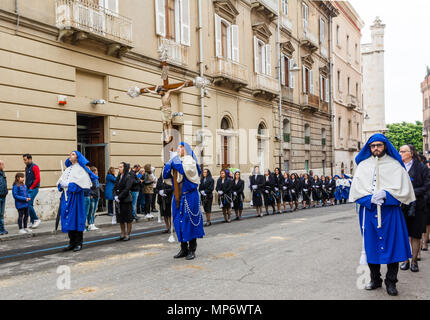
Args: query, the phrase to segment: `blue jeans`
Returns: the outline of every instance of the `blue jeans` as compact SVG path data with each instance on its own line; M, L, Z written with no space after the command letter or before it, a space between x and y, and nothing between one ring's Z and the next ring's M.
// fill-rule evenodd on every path
M30 218L31 223L34 223L34 221L39 219L36 214L35 210L34 209L34 200L36 197L39 191L39 190L38 186L37 188L28 190L28 197L32 199L28 202L29 205L28 210Z
M88 221L89 219L89 215L91 203L91 199L88 195L88 197L84 197L84 201L85 215Z
M4 218L5 208L6 198L1 198L0 196L0 232L4 231Z
M139 194L139 191L135 191L137 192L131 192L132 198L132 209L133 217L136 217L136 207Z
M98 206L99 199L97 198L94 198L90 199L90 206L89 210L88 219L87 218L88 225L94 224L95 218L95 214L97 210Z
M145 213L144 212L145 200L143 193L142 195L142 192L139 192L138 200L137 201L137 205L138 209L137 211L141 214Z

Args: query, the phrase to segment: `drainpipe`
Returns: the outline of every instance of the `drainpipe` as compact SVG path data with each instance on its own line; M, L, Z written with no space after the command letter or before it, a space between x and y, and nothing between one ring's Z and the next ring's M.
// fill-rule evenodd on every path
M202 0L198 0L198 21L199 43L199 63L200 77L203 77L203 39L202 16ZM201 142L200 142L203 147L204 144L204 139L205 119L205 115L204 111L205 105L205 95L204 93L205 89L201 87L200 92L201 114L201 128L202 132L201 137ZM201 164L200 164L203 168L203 156L201 159Z
M15 35L17 35L20 21L20 16L18 6L18 0L15 0L15 12L17 15L17 23L15 33Z
M332 58L333 60L332 53L332 19L333 19L331 15L329 15L329 39L328 37L329 43L328 48L329 60L329 68L330 90L330 107L329 105L330 111L331 133L332 133L331 146L332 153L331 158L331 175L332 177L334 173L333 170L333 163L335 159L335 141L334 143L336 131L335 133L334 130L334 114L333 105L334 107L333 92L334 88L333 87L333 74L332 69L333 63Z
M280 170L282 167L282 163L281 165L282 159L282 129L283 131L282 124L283 124L282 119L282 81L281 76L282 78L281 61L281 45L280 40L281 42L280 35L280 3L278 0L278 5L277 12L278 16L277 23L277 43L278 65L278 76L279 98L279 166Z

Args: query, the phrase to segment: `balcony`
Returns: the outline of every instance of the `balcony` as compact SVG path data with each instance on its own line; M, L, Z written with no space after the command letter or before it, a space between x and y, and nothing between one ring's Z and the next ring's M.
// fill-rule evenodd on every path
M293 102L294 98L294 89L289 87L283 86L281 91L282 95L282 98L284 101Z
M159 48L164 46L167 50L167 55L168 57L167 62L173 64L181 66L186 65L188 65L188 46L185 46L180 43L175 42L177 41L159 37L161 38L158 38L158 44Z
M225 58L219 57L213 60L210 65L210 70L209 74L214 78L214 84L216 85L232 87L232 89L237 91L244 87L248 85L248 72L247 67L238 63L237 63Z
M272 100L278 96L279 96L279 87L278 80L270 76L269 76L262 74L255 74L254 76L253 93L254 96L261 96L267 99L268 100Z
M325 101L320 101L320 109L322 112L329 113L329 103Z
M288 32L291 33L293 29L293 25L291 20L286 15L282 15L281 20L281 28L282 28Z
M356 140L352 140L350 139L347 144L348 151L357 151L358 149L358 144Z
M316 36L311 32L309 30L305 30L304 29L302 38L300 42L300 45L307 49L311 52L316 52L314 51L318 50L318 40Z
M254 8L268 18L273 21L277 17L278 5L277 0L251 0L252 9L253 8Z
M303 111L307 112L314 113L319 110L319 97L315 95L309 94L303 94L302 92L301 96L301 100L300 102L302 110Z
M58 38L59 41L66 38L70 38L72 43L76 43L81 40L90 39L95 40L107 46L107 54L121 56L131 48L132 44L132 23L131 19L127 18L94 3L94 1L84 0L56 0L56 25L60 30Z
M359 103L357 98L356 97L352 95L348 95L347 98L347 107L351 109L354 109L359 107Z

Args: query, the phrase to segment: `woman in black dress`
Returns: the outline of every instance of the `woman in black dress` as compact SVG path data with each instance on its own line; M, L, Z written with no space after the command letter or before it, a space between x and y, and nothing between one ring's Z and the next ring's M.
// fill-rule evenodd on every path
M273 192L277 207L277 212L275 213L279 214L281 213L282 195L282 191L283 177L280 168L275 168L273 176Z
M422 234L426 232L425 223L426 200L425 196L430 187L430 181L429 170L423 163L419 161L416 149L413 145L405 145L401 147L399 152L411 178L416 200L409 205L402 205L402 210L405 218L412 249L412 258L411 265L409 265L409 260L404 262L400 267L401 270L408 270L410 266L412 272L419 272L417 260L420 252Z
M269 211L268 209L270 205L273 209L272 214L276 213L275 212L275 205L274 186L275 188L274 182L274 178L272 174L268 168L265 172L264 177L265 181L264 190L263 197L264 195L264 204L266 212L266 215L269 215Z
M291 210L293 210L291 202L291 197L289 192L288 187L290 181L290 177L288 173L286 172L285 171L283 176L282 183L282 198L283 202L284 210L283 212L287 212L287 204L290 204Z
M202 175L199 187L199 191L201 195L201 201L206 215L206 219L207 221L205 225L205 226L209 226L212 224L211 221L211 212L213 199L214 181L214 180L209 169L204 169Z
M235 212L236 216L235 220L240 220L242 215L243 210L244 190L244 182L241 178L240 172L238 169L234 174L234 178L232 188L232 192L233 208Z
M265 183L263 175L261 175L259 170L259 166L255 166L251 176L250 177L250 187L252 194L252 204L256 209L258 218L263 216L262 212L262 208L263 202L262 195Z
M130 167L128 163L121 162L119 166L119 174L116 180L114 188L114 197L116 202L119 203L119 213L117 213L117 222L120 223L121 231L121 237L117 240L122 241L126 241L130 240L130 236L132 228L132 223L134 218L132 211L132 200L131 189L134 182L132 178L129 173Z
M218 193L218 200L220 207L223 211L224 218L224 222L231 223L231 217L230 219L231 214L232 192L232 181L227 175L226 170L221 170L220 175L217 181L216 190Z
M159 205L160 211L160 215L164 218L165 226L166 224L166 229L165 233L169 233L171 230L171 207L173 194L173 190L172 186L164 182L163 178L161 173L156 185L156 189L158 194L157 201Z
M328 200L329 200L329 196L328 189L329 183L326 177L327 176L322 175L321 178L321 194L322 206L324 206L326 205Z
M316 175L315 175L313 180L312 181L312 204L314 208L317 206L318 206L320 200L322 200L322 183L318 176Z
M309 208L310 208L310 200L312 187L311 182L309 178L309 176L306 172L303 177L302 188L302 201L303 209Z
M290 180L288 184L288 188L290 195L291 200L290 204L291 208L294 203L295 207L293 211L296 211L298 208L298 204L299 196L301 192L301 182L296 173L293 173Z

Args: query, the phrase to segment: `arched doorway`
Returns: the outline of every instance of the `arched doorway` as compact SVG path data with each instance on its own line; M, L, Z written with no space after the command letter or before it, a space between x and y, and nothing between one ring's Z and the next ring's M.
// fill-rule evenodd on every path
M221 163L222 169L225 169L230 167L229 154L229 141L230 137L224 134L221 138L222 147L221 148ZM231 129L230 120L229 122L228 118L224 117L221 122L221 129L226 131L230 129Z

